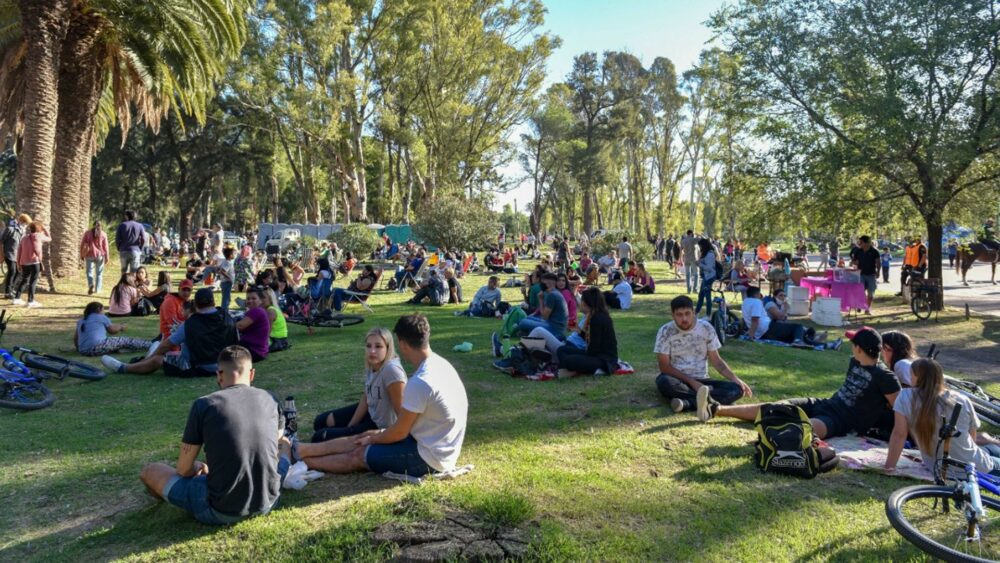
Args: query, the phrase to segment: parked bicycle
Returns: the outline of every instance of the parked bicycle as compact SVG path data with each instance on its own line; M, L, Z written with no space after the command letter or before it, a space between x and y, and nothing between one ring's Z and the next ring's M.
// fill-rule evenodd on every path
M317 312L318 306L317 300L310 299L289 304L281 297L279 305L280 309L288 312L287 322L306 326L310 333L313 327L332 328L339 328L356 325L365 321L364 317L356 315L345 315L328 308Z
M939 291L939 287L929 283L925 279L915 277L910 279L910 304L911 310L918 320L927 320L935 310L935 304L938 299Z
M104 371L90 365L16 346L12 352L20 352L18 360L8 350L0 348L0 407L22 410L34 410L50 406L55 402L55 395L42 382L50 379L63 380L68 376L93 381L101 380L107 375ZM6 330L9 320L4 309L0 314L0 340Z
M949 562L995 561L1000 557L1000 500L980 494L980 478L973 463L961 463L948 457L951 437L958 436L956 425L962 406L955 405L949 420L943 421L935 454L943 454L934 468L935 485L919 485L906 487L893 492L886 502L886 514L893 528L907 540L926 553ZM949 486L948 467L958 468L962 473L960 477L950 479L954 484ZM986 487L997 490L987 478Z
M710 318L710 322L717 334L720 344L724 345L727 338L738 338L743 331L742 321L736 314L729 309L725 296L725 286L720 280L720 284L718 288L713 287L713 292L719 295L713 298L713 302L715 309Z

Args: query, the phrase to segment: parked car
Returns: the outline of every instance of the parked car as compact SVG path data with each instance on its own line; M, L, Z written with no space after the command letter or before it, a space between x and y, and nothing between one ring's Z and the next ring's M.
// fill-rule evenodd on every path
M297 229L282 229L271 236L265 243L265 252L268 257L283 254L297 246L301 237L301 232Z

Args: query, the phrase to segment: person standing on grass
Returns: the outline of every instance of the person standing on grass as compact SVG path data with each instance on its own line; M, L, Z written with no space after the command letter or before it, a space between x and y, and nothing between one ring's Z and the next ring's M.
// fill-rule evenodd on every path
M43 253L43 244L52 240L44 226L36 220L29 225L28 232L20 241L17 254L18 274L18 282L12 301L12 305L25 305L24 301L20 299L21 292L27 288L28 294L27 307L32 308L42 307L40 303L35 300L35 296L37 281L41 271L41 264Z
M0 237L0 244L2 244L6 272L3 284L4 296L11 299L16 286L18 272L17 255L21 240L27 231L27 227L32 222L30 216L22 213L8 224Z
M685 271L686 291L688 293L696 292L698 288L698 259L696 250L698 243L697 239L694 235L692 230L689 229L684 237L682 237L679 245L682 252L683 263Z
M891 422L889 428L878 428L878 423L892 421L885 416L892 409L901 388L898 378L879 361L882 344L880 333L869 327L863 327L856 331L849 331L845 334L852 344L852 356L844 382L839 390L828 399L806 398L792 399L785 402L802 408L810 419L814 435L821 439L843 436L853 432L863 436L873 429L891 430ZM696 396L698 417L704 422L718 416L729 417L751 422L755 420L761 405L723 405L712 397L706 389L701 388Z
M881 258L879 252L873 247L871 238L866 234L858 238L858 245L851 255L852 264L859 269L860 277L865 289L867 305L866 313L870 315L870 309L877 286L877 282L881 265Z
M101 291L103 280L103 270L109 259L109 245L107 237L103 230L100 220L94 222L92 229L86 231L81 242L80 256L84 262L88 288L88 295Z
M283 436L284 424L278 402L269 392L251 387L255 376L249 352L240 346L229 346L218 355L216 377L219 390L196 400L190 410L183 434L176 468L160 462L146 465L140 475L141 481L154 496L190 513L201 523L213 525L232 524L254 516L267 514L278 502L282 482L290 466L290 441ZM196 459L203 448L205 452L205 463Z
M632 258L633 252L633 248L629 241L627 236L623 236L622 242L618 244L619 266L623 269Z
M883 283L889 284L890 269L892 258L889 248L887 247L883 248L880 256L881 262L881 267L882 277Z
M462 380L449 362L430 349L430 326L423 315L408 315L400 318L394 328L398 343L399 354L404 361L417 367L403 389L402 408L394 424L385 429L371 430L361 435L352 443L346 443L342 452L305 460L309 468L332 473L349 473L363 471L379 473L390 472L418 477L437 471L442 472L452 470L456 467L464 439L467 424L468 400Z
M664 397L670 401L670 408L675 412L695 410L696 393L703 388L709 390L713 399L726 405L734 403L745 396L750 397L753 393L750 387L734 374L717 350L722 348L714 329L707 321L696 319L693 300L685 295L679 295L671 301L671 313L673 320L659 328L654 348L660 372L656 380L656 387ZM726 380L710 380L708 374L709 362Z
M139 269L142 253L142 249L145 242L144 226L136 221L137 216L135 211L127 210L124 214L124 220L118 227L116 231L116 247L119 253L122 273L134 272Z

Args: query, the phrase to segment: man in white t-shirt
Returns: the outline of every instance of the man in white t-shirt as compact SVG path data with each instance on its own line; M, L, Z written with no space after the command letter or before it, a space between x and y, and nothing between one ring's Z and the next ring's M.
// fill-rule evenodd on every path
M662 326L658 332L654 348L661 374L656 379L657 388L670 402L671 409L675 412L694 410L697 390L704 386L709 387L712 398L722 404L731 404L746 396L752 396L752 389L734 374L718 352L721 345L714 329L707 321L697 319L694 312L694 303L687 295L679 295L670 302L673 321ZM709 380L708 375L708 362L727 380Z
M388 428L370 431L358 436L351 451L324 457L321 465L310 464L330 473L347 473L368 470L377 473L390 472L418 477L434 472L448 471L455 468L463 445L468 413L468 400L462 380L449 362L432 351L429 344L430 328L426 317L417 314L400 317L394 328L398 343L398 354L406 362L417 367L404 388L401 411L394 424Z
M842 339L826 343L818 341L815 330L801 324L772 319L761 299L760 288L753 286L747 288L746 295L741 308L743 320L748 329L748 337L752 340L762 339L806 346L823 346L828 349L839 349Z
M624 280L621 272L617 271L611 274L611 282L613 285L612 291L604 291L605 300L609 308L616 309L626 310L630 309L633 296L633 292L630 284Z

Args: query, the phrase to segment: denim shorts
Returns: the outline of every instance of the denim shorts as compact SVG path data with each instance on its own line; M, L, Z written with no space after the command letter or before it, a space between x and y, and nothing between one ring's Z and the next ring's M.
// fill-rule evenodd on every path
M863 285L868 296L872 296L875 292L877 287L877 277L873 275L872 276L866 275L861 275L860 277Z
M422 458L419 453L416 440L411 435L400 441L389 444L373 444L368 446L365 455L366 464L371 471L378 474L389 472L419 477L434 471Z
M185 477L176 474L167 483L164 489L163 495L169 503L190 513L201 523L211 525L223 525L235 523L250 517L267 513L277 505L278 500L266 510L259 513L243 516L232 516L221 513L212 508L209 503L208 497L207 476ZM283 482L291 462L282 456L278 463L278 472Z

